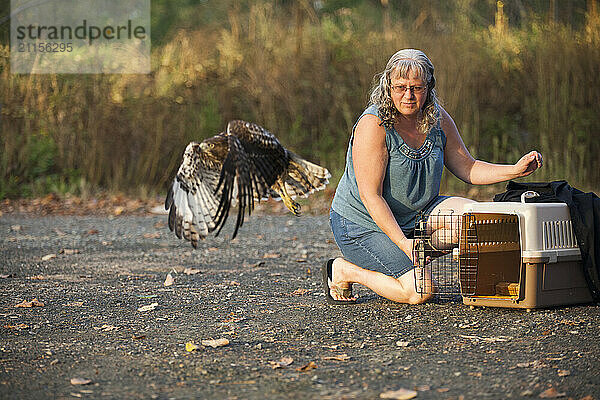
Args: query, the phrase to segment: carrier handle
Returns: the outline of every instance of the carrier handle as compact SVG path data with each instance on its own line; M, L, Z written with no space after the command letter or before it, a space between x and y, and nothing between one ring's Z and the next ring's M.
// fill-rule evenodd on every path
M527 191L521 194L521 203L526 203L526 199L528 199L538 197L540 196L539 193L538 193L534 191Z

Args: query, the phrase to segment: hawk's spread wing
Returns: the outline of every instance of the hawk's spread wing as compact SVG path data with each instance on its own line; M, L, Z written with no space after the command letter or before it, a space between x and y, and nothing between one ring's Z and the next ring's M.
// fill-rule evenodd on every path
M226 221L232 205L238 205L237 216L233 239L243 221L246 208L249 215L254 208L254 202L268 197L271 187L285 170L289 159L288 153L273 135L258 125L242 121L233 121L228 124L227 133L218 135L199 144L191 142L184 153L182 163L167 196L165 208L169 210L169 228L174 231L179 238L183 237L196 247L198 240L202 239L215 230L219 233Z
M223 161L211 158L201 147L199 143L192 142L187 147L183 155L183 160L181 165L166 198L165 207L169 212L169 227L179 238L183 237L190 241L195 248L199 239L205 237L217 227L216 218L219 213L219 193L222 193L222 189L217 190Z
M259 200L269 193L269 189L286 169L289 162L289 156L287 151L273 134L257 124L239 120L229 121L227 128L227 134L236 136L244 148L249 160L252 164L252 168L259 181L259 189L255 196Z

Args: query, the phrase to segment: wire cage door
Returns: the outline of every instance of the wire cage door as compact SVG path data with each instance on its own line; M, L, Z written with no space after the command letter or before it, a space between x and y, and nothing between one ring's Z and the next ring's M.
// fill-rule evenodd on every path
M475 292L477 280L477 270L479 253L476 226L474 216L470 214L458 214L448 210L445 214L442 210L434 214L421 213L417 218L414 234L415 244L413 251L415 281L416 291L421 294L435 294L441 296L471 295Z

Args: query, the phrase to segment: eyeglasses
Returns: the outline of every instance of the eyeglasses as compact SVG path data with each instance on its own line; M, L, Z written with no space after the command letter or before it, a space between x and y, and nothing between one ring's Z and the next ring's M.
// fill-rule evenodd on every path
M394 86L391 86L392 91L397 94L401 94L403 95L408 89L411 93L416 94L422 94L426 91L427 87L425 86L411 86L413 87L402 85L398 85Z

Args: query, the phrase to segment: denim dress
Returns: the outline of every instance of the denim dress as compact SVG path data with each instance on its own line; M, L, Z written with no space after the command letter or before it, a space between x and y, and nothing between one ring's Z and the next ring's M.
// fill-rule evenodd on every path
M417 215L422 211L429 212L448 196L438 196L444 164L444 150L446 143L446 137L439 124L429 131L423 145L417 149L411 148L392 127L385 127L388 162L383 183L383 197L389 206L399 226L408 237L412 236ZM370 114L379 117L376 105L371 105L360 116L354 126L347 152L345 170L338 185L331 207L330 220L335 240L347 260L361 267L381 272L397 278L413 268L410 260L382 231L372 218L360 198L352 161L352 144L354 132L359 120L365 115Z

